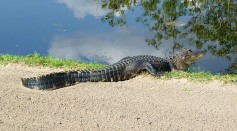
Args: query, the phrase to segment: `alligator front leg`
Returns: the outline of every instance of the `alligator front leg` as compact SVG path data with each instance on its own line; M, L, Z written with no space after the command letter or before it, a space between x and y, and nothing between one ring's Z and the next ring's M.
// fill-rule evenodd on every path
M158 76L162 75L163 73L163 71L160 71L155 68L155 66L148 62L144 61L135 61L133 62L126 66L126 67L123 73L123 77L125 77L122 79L126 80L132 78L136 76L143 71L148 71L151 75Z
M154 67L151 63L147 62L144 62L143 65L145 70L147 71L152 75L157 76L161 76L161 75L165 73L162 71L157 70L155 67L155 65Z

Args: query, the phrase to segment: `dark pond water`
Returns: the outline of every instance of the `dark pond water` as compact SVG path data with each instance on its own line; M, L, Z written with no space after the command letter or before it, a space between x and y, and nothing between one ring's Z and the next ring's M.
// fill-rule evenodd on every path
M216 1L210 0L119 0L40 0L36 1L28 0L2 0L0 3L0 53L4 54L25 55L38 52L42 55L50 55L61 58L67 58L84 61L94 61L104 63L112 63L117 61L126 56L130 56L142 54L154 55L164 57L170 54L169 53L184 47L186 48L197 49L203 48L208 50L207 55L193 66L200 67L201 70L209 71L213 73L223 73L227 71L236 72L237 66L237 0L220 0Z

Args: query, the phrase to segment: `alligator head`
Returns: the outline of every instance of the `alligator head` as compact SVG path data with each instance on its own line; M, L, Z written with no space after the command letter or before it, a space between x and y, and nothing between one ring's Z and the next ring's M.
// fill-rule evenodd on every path
M183 49L183 50L177 53L168 59L171 59L169 60L172 68L172 70L184 70L189 66L194 63L205 55L207 51L205 50L201 50L193 51L189 49Z

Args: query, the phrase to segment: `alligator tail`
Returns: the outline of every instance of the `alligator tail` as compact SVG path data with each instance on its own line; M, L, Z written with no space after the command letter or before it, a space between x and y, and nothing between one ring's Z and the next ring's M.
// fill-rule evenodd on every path
M23 78L21 79L22 83L22 85L28 88L32 89L45 90L49 90L56 89L68 86L74 85L78 82L85 82L90 81L90 73L92 72L84 70L86 71L75 71L63 72L53 73L46 75L41 76L39 77L27 78Z
M115 69L111 67L109 68L108 68L97 70L87 71L89 70L73 71L63 72L53 73L46 75L41 76L39 77L27 78L23 78L21 79L22 83L22 85L28 88L32 89L45 90L49 90L56 89L68 86L75 85L76 83L87 82L96 82L100 81L107 82L123 80L120 76L121 76L121 71Z

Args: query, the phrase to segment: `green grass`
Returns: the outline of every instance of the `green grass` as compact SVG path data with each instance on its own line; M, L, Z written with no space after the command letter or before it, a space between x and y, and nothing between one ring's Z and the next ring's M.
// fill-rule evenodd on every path
M216 74L214 75L209 72L200 71L196 72L187 72L175 71L171 71L173 72L168 72L164 74L162 78L166 79L175 78L179 79L181 78L185 78L192 81L205 82L207 82L213 80L218 80L222 81L226 83L237 83L237 75L231 74L224 74L226 75Z
M56 68L74 69L95 69L99 68L104 67L104 65L96 63L92 63L80 62L67 59L60 59L50 56L41 56L37 53L36 53L25 56L18 56L6 54L7 55L0 55L0 64L5 64L14 63L25 64L31 66L44 66Z
M4 54L0 55L0 64L7 64L14 63L25 64L31 66L43 66L57 68L61 68L70 70L71 69L75 70L90 69L96 69L104 67L106 65L96 63L92 63L80 62L67 59L60 59L50 56L41 56L37 53L36 53L25 56L19 56ZM214 75L209 72L207 72L201 71L197 69L197 71L193 72L188 72L174 71L165 73L161 78L164 79L168 79L175 78L179 79L181 78L185 78L192 81L203 81L207 82L213 80L219 80L223 81L227 83L237 83L237 75L232 74L228 74L224 75L218 74Z

